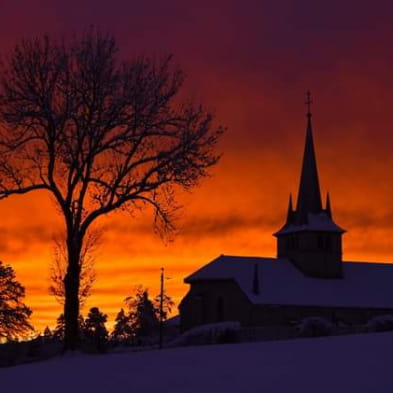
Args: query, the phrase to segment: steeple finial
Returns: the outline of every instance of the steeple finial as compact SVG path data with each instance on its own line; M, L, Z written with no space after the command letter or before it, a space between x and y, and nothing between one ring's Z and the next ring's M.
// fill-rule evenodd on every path
M311 110L311 105L313 102L311 98L311 94L310 91L307 91L306 94L306 99L305 104L307 107L307 112L306 116L310 119L312 115Z

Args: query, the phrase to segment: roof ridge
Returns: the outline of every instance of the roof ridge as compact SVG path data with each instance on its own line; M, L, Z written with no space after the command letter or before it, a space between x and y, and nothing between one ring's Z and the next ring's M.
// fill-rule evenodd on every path
M263 259L275 260L279 259L275 257L256 256L252 256L234 255L230 255L222 254L217 258L214 259L223 258L233 258L250 259Z

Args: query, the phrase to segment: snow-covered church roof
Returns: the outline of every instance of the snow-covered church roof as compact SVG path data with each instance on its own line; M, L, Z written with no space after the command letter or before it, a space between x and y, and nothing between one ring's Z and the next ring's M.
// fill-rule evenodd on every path
M337 225L325 212L321 212L316 214L310 213L307 214L307 223L299 224L295 224L290 222L285 224L283 228L274 234L276 236L306 231L332 232L341 233L345 232L342 228Z
M201 280L234 280L253 304L284 305L324 306L341 307L393 308L393 264L389 264L358 262L343 262L343 277L339 279L321 279L306 276L300 271L287 259L264 258L256 257L227 256L222 255L184 279L188 284ZM255 294L255 274L258 275L258 290Z

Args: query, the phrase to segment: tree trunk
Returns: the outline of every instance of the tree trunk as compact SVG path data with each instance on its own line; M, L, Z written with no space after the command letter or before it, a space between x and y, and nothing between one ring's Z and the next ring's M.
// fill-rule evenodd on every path
M68 264L66 274L64 279L65 289L65 298L64 309L65 327L64 346L64 350L73 350L77 349L80 343L79 338L79 296L80 274L80 263L81 242L79 238L75 236L70 240L67 239L68 259Z

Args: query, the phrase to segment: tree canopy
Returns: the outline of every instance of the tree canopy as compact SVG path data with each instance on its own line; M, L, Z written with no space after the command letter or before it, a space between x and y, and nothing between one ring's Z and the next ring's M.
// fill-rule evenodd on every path
M213 115L201 105L179 97L185 76L171 56L155 59L143 56L124 61L119 60L117 45L113 36L91 30L71 41L54 39L48 36L24 40L15 46L9 57L0 67L0 199L39 190L50 193L64 219L67 250L67 265L64 281L65 346L72 349L78 345L79 292L81 273L81 254L86 234L93 223L100 217L117 209L122 209L130 212L150 206L154 212L156 227L163 233L174 228L173 215L178 206L175 198L177 190L190 189L209 174L209 170L220 159L214 149L224 128L213 125Z

